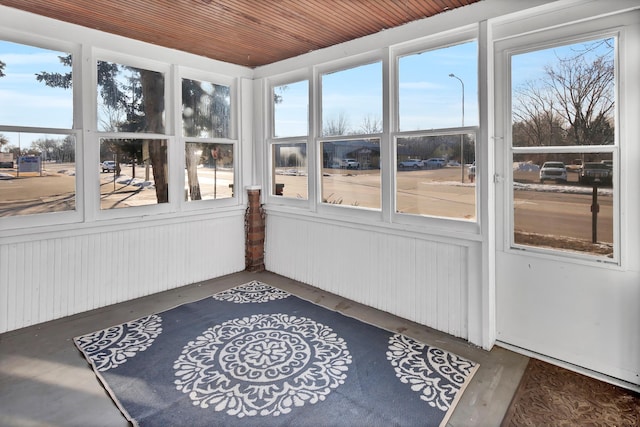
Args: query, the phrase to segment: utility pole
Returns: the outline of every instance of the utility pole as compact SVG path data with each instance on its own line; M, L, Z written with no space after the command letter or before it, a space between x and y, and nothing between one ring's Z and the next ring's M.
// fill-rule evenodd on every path
M464 155L464 136L462 133L460 136L460 145L461 167L461 182L464 183L465 168ZM464 84L463 80L451 72L448 76L456 79L460 81L462 90L462 127L464 127Z

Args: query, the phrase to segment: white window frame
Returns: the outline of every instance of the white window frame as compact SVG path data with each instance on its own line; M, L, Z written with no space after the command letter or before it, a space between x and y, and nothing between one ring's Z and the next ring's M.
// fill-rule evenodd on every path
M92 111L91 123L88 127L92 136L87 138L88 150L92 155L93 161L89 162L86 173L93 174L97 179L92 179L87 182L96 182L95 192L89 191L87 196L95 198L94 208L96 219L101 220L164 214L177 211L179 195L175 179L177 163L175 157L178 149L175 134L176 124L171 112L172 101L176 90L173 77L175 74L170 64L101 49L94 49L92 53L92 90L91 95L92 103L84 106ZM167 141L167 180L169 185L168 194L168 202L164 203L115 209L101 209L100 205L99 172L98 166L100 162L99 154L100 150L99 146L101 138L122 139L154 139ZM164 100L165 109L164 114L165 120L164 133L106 132L98 131L97 112L98 95L97 66L99 60L161 73L164 75Z
M379 221L386 217L388 190L386 186L386 176L388 168L388 162L386 154L388 150L388 137L387 139L389 94L388 87L388 49L379 49L366 53L352 56L347 58L314 66L314 85L317 92L314 119L312 125L314 133L315 151L318 165L314 172L317 177L315 204L317 212L329 216L340 216L352 219L363 218L372 221ZM382 133L372 134L360 134L333 136L322 136L323 128L322 93L322 76L376 63L381 63L382 83L382 123L383 129ZM355 139L380 139L380 209L323 203L322 198L322 179L321 174L322 142L349 140Z
M240 202L242 189L240 179L241 175L239 169L242 164L239 157L240 153L238 137L238 112L239 108L238 85L238 79L213 73L186 67L178 67L175 85L176 93L174 107L177 152L182 153L180 164L181 172L186 169L185 147L187 142L214 144L227 144L233 146L233 167L234 171L233 178L233 197L229 198L188 201L183 196L178 198L179 211L189 212L238 206ZM181 111L182 103L182 79L197 80L230 87L230 107L231 117L229 138L209 138L187 137L183 135ZM183 175L180 190L182 194L185 183Z
M97 115L97 96L98 92L97 73L97 65L98 61L114 63L118 64L160 73L164 75L165 119L165 129L163 134L148 134L166 137L175 134L176 125L170 113L170 109L173 92L172 77L172 69L171 64L166 63L120 53L98 49L93 49L93 68L94 90L93 95L94 101L93 110L96 115L93 122L89 127L95 129L95 132L99 134L108 133L98 130ZM121 132L113 132L117 134Z
M480 24L474 23L469 25L422 38L324 63L311 65L304 69L265 78L263 90L265 113L262 124L267 143L264 158L266 167L264 178L267 188L264 194L265 200L272 209L291 207L305 208L328 219L335 218L351 221L378 223L382 222L402 226L407 225L419 232L480 241L481 237L482 212L487 202L481 200L482 188L486 183L481 179L487 147L486 113L483 109L486 102L486 91L479 89L478 97L479 125L431 130L398 132L398 84L397 77L398 57L473 41L478 44L478 86L488 74L481 64L486 63L486 51L482 46ZM443 218L434 216L401 214L395 212L396 164L395 138L416 135L448 134L473 133L476 137L476 160L478 166L476 184L476 217L473 221L457 218ZM322 75L374 63L382 62L382 90L383 96L382 133L375 134L332 136L322 137ZM304 142L304 138L273 138L274 109L272 103L274 87L304 79L310 79L309 123L310 131L308 139L309 200L299 200L274 195L272 144ZM353 139L374 138L380 139L381 173L381 210L322 203L321 174L322 142Z
M269 204L302 208L313 209L315 196L315 173L317 162L313 142L314 92L313 79L309 69L302 69L269 78L265 87L264 102L265 119L264 130L266 137L265 165L266 163L265 177L264 182L268 184L263 190L263 197ZM307 135L284 137L275 137L275 109L273 100L276 87L300 82L301 81L308 81L308 116L307 120L308 128ZM300 199L275 195L275 167L273 159L274 146L283 144L306 144L307 150L307 199Z
M481 173L485 166L482 162L483 157L481 153L487 150L487 145L485 139L486 131L482 130L483 122L482 117L486 102L482 98L482 77L486 73L481 69L482 57L482 50L479 24L473 24L395 46L391 48L391 61L393 65L393 91L391 104L393 111L390 137L392 142L391 153L391 186L392 196L390 218L393 223L418 227L432 234L453 236L454 235L474 240L480 240L483 206L485 202L480 199L482 182ZM397 139L406 137L419 136L456 135L459 134L475 134L476 171L475 208L475 219L471 221L460 218L425 215L406 214L397 212L396 196L397 154ZM419 53L437 50L474 41L478 44L478 55L476 59L477 78L479 92L477 96L479 118L477 126L464 126L449 128L428 129L413 131L400 131L399 102L399 68L400 58Z
M49 38L27 35L3 29L0 33L0 39L12 43L60 52L70 53L74 59L72 65L73 107L72 128L54 128L31 126L17 126L0 124L0 133L31 133L75 136L75 210L11 216L0 218L1 230L13 230L69 224L81 222L85 218L84 169L84 149L82 129L82 89L80 84L81 80L81 56L82 50L80 44L60 41L53 41Z
M496 82L500 82L501 98L504 108L501 119L504 127L503 168L511 172L504 175L504 209L502 215L505 220L502 229L502 238L497 241L505 252L522 254L524 250L529 255L549 259L558 259L588 265L599 264L614 267L621 267L625 254L621 252L626 246L624 224L621 220L622 205L626 187L621 153L625 149L619 144L622 139L629 139L625 132L626 125L621 121L621 107L624 94L619 90L625 78L620 62L620 53L624 39L624 28L620 26L619 17L611 17L586 23L569 25L553 29L539 30L532 34L521 35L496 42L497 61ZM549 148L512 147L511 62L512 56L570 44L596 40L605 38L612 38L616 39L615 56L615 133L614 145L557 146ZM613 237L614 257L610 258L568 251L516 244L514 240L513 183L513 174L509 166L514 154L524 154L533 152L566 153L611 153L615 165L613 181Z

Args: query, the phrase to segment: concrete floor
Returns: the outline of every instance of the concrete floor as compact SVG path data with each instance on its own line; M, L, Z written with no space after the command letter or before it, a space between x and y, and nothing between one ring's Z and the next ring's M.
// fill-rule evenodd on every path
M431 345L439 347L478 362L480 367L462 397L449 421L448 426L499 426L527 364L529 358L498 347L488 353L464 341L320 290L278 275L266 272L256 273L241 272L57 320L0 335L0 426L128 426L127 422L108 395L81 354L74 345L72 338L130 320L171 308L253 280L258 280L286 290L298 296L388 330L397 331Z

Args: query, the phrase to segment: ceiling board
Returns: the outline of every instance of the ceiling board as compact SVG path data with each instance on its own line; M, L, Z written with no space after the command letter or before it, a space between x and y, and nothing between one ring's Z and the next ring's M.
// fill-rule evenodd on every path
M252 67L264 65L358 38L480 1L476 0L0 0L0 4L98 30L235 64Z

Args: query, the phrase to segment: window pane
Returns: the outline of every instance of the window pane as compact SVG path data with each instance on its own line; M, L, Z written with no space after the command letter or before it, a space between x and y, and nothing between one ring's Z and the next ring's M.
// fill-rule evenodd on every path
M0 134L0 139L7 142L0 153L0 217L75 210L75 189L76 185L75 172L75 138L71 135L50 135L27 133L9 133Z
M294 144L273 144L274 186L272 194L280 196L301 199L308 199L308 177L306 144L302 143Z
M0 41L0 93L0 125L69 129L73 128L73 104L71 60L71 54L7 42Z
M408 131L426 129L438 129L478 125L477 74L477 41L448 47L406 56L399 59L399 131Z
M189 137L214 138L230 138L231 116L231 108L230 87L197 80L182 79L182 115L183 135Z
M304 136L308 135L308 81L304 80L299 82L275 87L273 96L274 98L274 137L281 137Z
M396 182L396 209L398 213L412 214L471 220L476 219L475 161L475 134L460 134L458 135L447 135L398 138L396 148L397 163Z
M615 137L614 38L609 38L520 54L512 57L512 93L513 147L543 146L613 145Z
M322 142L322 162L323 166L322 181L322 203L368 208L380 209L381 204L380 143L379 139L367 139L365 140L350 140L327 142Z
M98 86L98 130L109 132L129 132L164 133L164 77L162 73L99 60L97 64Z
M373 134L382 132L382 64L378 62L328 74L322 75L322 107L323 127L322 132L323 136L358 134Z
M515 154L513 163L514 239L515 244L613 257L613 207L614 203L613 178L616 168L611 153L571 153L567 154ZM599 207L593 212L591 206L595 204Z
M613 232L614 228L613 207L615 203L614 179L616 167L612 151L572 153L545 152L545 146L615 145L615 38L607 38L524 53L512 57L512 143L514 147L536 147L535 153L513 155L513 235L515 244L609 257L614 257Z
M234 144L219 144L187 142L185 147L186 153L185 188L185 199L189 201L231 198L234 194Z
M100 138L100 181L101 209L110 209L149 205L168 202L167 159L167 140L137 139L114 139Z

